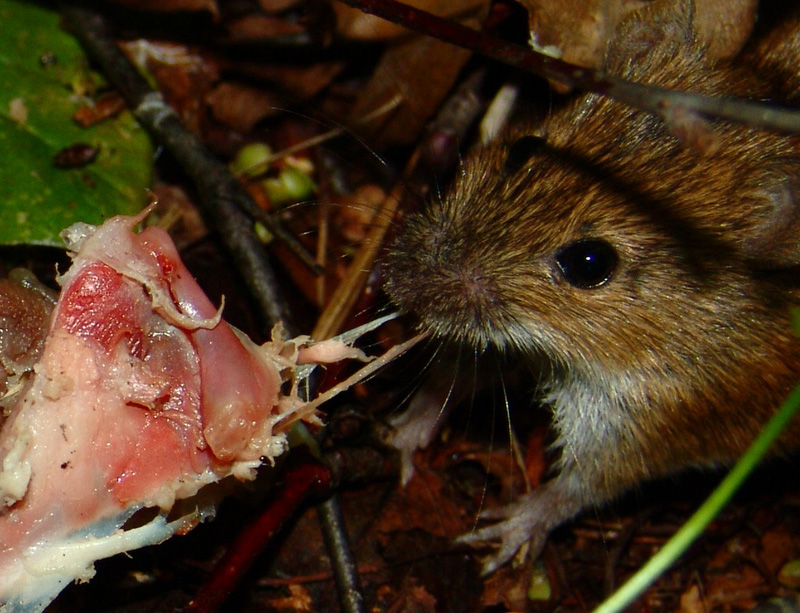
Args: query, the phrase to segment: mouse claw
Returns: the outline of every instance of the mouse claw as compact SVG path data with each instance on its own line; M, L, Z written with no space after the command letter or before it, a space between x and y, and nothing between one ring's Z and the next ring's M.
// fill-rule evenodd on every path
M519 549L528 542L529 554L534 557L538 556L543 547L549 531L548 527L536 513L532 513L528 501L528 496L523 496L513 504L481 513L480 519L501 520L491 525L480 528L458 538L456 542L474 547L493 546L495 551L483 560L482 575L490 574L512 559Z

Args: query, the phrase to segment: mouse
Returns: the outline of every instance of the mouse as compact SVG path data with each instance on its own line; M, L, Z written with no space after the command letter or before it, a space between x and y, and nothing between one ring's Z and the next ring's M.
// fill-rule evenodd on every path
M466 156L449 191L406 219L386 254L383 273L389 298L405 311L413 312L434 338L482 350L491 346L510 353L517 361L544 364L543 374L529 385L552 414L553 446L559 456L550 479L505 507L481 514L488 523L462 538L464 542L495 547L482 569L488 574L509 561L526 541L531 555L537 556L551 530L587 509L605 505L644 482L693 468L720 467L736 462L800 379L800 342L792 327L792 309L800 306L800 137L678 112L666 120L595 94L585 94L539 121L522 121ZM800 22L749 46L733 61L710 60L695 35L691 0L655 0L623 20L608 44L604 70L632 81L691 92L797 104L800 58ZM773 453L786 454L800 447L800 423L794 421L781 436ZM705 138L686 138L686 126Z

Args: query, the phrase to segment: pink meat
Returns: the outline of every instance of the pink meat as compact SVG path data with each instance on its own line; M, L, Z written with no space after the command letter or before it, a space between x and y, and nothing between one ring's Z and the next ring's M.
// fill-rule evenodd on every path
M60 279L64 289L54 312L42 358L27 389L13 408L0 433L0 501L6 502L0 515L0 603L14 600L22 585L36 584L36 575L24 567L26 556L109 519L100 537L115 531L136 508L157 506L168 510L176 499L191 496L205 484L231 474L247 476L263 457L271 458L283 449L283 439L272 430L285 427L281 413L292 409L280 396L281 374L277 362L225 323L183 265L168 235L155 227L136 235L131 230L140 219L117 217L100 227L73 230L71 239L77 254L69 271Z

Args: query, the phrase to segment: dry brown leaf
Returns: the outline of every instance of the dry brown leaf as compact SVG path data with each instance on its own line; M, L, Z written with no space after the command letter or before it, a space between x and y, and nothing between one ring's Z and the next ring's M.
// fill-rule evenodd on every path
M219 13L217 4L215 0L112 0L112 3L135 9L144 11L165 12L208 12L216 19Z
M761 551L759 557L767 569L772 573L777 574L783 565L793 557L800 548L800 538L795 534L785 525L779 525L765 532L761 538Z
M696 3L695 26L697 30L699 40L708 45L707 52L710 57L717 59L728 59L736 55L742 48L750 34L755 23L758 0L702 0Z
M332 4L336 17L336 30L339 35L347 39L369 41L383 41L408 36L410 32L403 27L353 8L335 0ZM407 0L405 4L430 12L438 16L452 18L484 12L489 8L487 0Z
M437 613L436 601L435 597L429 593L423 585L419 585L415 577L407 577L400 587L400 596L389 610L393 613Z
M301 0L259 0L259 5L263 11L269 14L276 14L285 11L301 4Z
M117 91L113 91L105 94L100 97L91 104L82 105L73 115L72 119L85 128L121 113L126 107L125 101Z
M465 532L471 519L464 516L464 509L444 487L438 473L425 469L418 469L405 488L397 492L383 510L376 524L376 532L384 542L388 541L394 532L407 532L416 528L438 537L452 539Z
M383 584L378 590L376 602L371 610L375 612L384 611L388 613L435 613L439 610L436 606L436 598L428 592L425 586L421 585L419 579L413 576L406 576L399 585Z
M537 487L544 481L548 467L546 460L546 451L548 447L548 429L545 427L533 428L525 446L526 452L524 456L526 475L533 489Z
M158 207L150 218L151 222L168 231L179 249L183 249L198 242L208 234L208 230L197 208L184 188L178 185L156 183L150 190L154 201L158 202Z
M606 45L621 20L629 13L643 6L643 0L519 0L528 11L529 15L530 41L533 48L553 56L560 57L568 62L589 67L599 67L603 61Z
M770 592L770 583L763 571L767 569L758 556L759 543L752 533L740 533L730 538L717 549L707 566L702 586L702 597L707 611L734 605L740 608L748 609L755 605L756 600ZM768 537L766 542L771 549L782 549L777 543Z
M442 42L436 39L415 37L395 44L386 50L365 89L353 108L350 119L351 123L357 123L361 118L392 100L398 99L402 102L394 111L367 125L363 131L377 148L390 144L409 144L417 142L422 129L440 106L470 56L470 52Z
M240 83L226 81L218 85L206 98L214 117L224 125L243 134L249 133L259 121L275 114L279 105L277 97L262 88L256 88Z
M295 66L288 64L267 64L255 61L251 62L220 62L225 68L229 67L239 73L258 79L270 81L283 91L300 100L307 100L313 97L328 86L333 79L344 69L346 63L339 61L320 61L308 66Z
M289 584L288 588L291 595L283 598L274 598L269 600L269 604L276 610L281 611L288 611L296 613L310 613L314 610L312 597L309 592L304 586L297 584Z
M707 613L708 608L702 597L701 591L698 585L694 584L680 596L680 608L678 609L678 613Z
M437 110L453 86L460 72L470 57L470 52L430 37L410 36L407 30L363 14L334 1L334 8L337 12L337 28L340 35L349 38L379 40L403 36L386 50L350 114L350 123L356 123L365 116L392 101L400 101L394 112L382 116L381 120L369 123L365 129L366 135L376 147L397 144L411 144L417 142L422 129ZM408 3L437 15L453 18L462 17L460 21L467 27L478 28L488 9L488 3L483 0L415 0Z
M743 565L709 581L706 587L707 606L710 610L719 607L729 607L735 604L739 609L748 609L754 607L758 598L769 594L770 588L758 571L751 566Z
M536 49L563 59L568 62L589 67L600 67L603 62L606 46L620 22L633 12L645 7L650 11L654 6L667 2L675 4L675 0L519 0L528 11L531 45ZM751 31L755 21L757 0L695 0L694 5L695 12L694 23L699 41L707 45L707 56L716 59L730 58L740 51Z
M133 62L147 70L157 81L160 89L167 101L178 113L188 128L200 134L205 112L205 95L219 79L216 65L189 47L177 43L139 39L121 43L123 49Z
M298 23L272 16L255 14L249 14L231 22L226 27L226 43L252 43L287 36L304 34L307 30Z
M351 194L336 198L333 219L334 225L344 239L354 244L360 243L365 237L373 221L376 212L387 196L386 191L377 184L365 184L360 186Z
M496 608L503 604L503 610L514 611L524 611L528 605L527 584L533 570L534 563L527 559L525 563L520 569L509 565L494 573L485 579L481 596L481 602L483 606L492 609Z

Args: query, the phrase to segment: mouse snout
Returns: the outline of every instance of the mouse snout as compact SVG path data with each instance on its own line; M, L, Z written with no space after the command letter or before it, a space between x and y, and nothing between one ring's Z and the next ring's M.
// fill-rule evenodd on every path
M490 342L498 311L502 311L502 292L496 276L480 262L487 258L476 257L471 246L452 240L431 245L431 241L410 232L400 236L387 259L384 270L387 291L391 299L399 306L417 315L425 326L440 336L482 346Z

